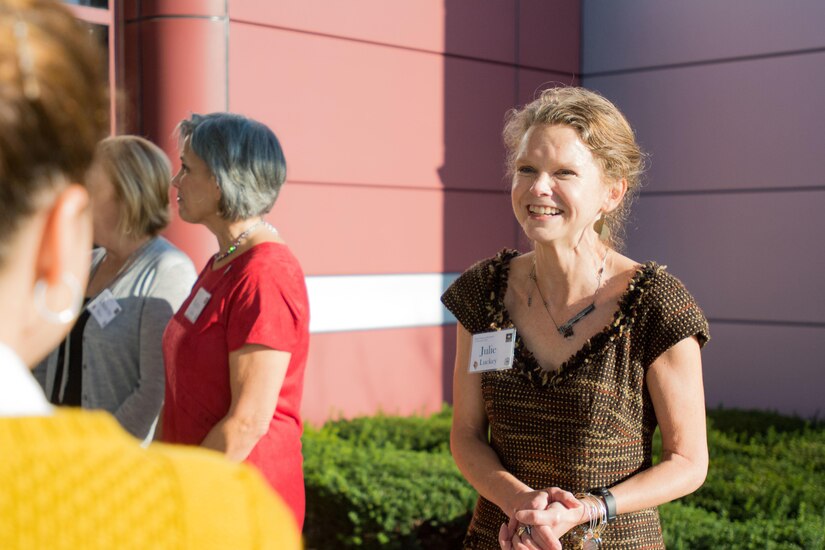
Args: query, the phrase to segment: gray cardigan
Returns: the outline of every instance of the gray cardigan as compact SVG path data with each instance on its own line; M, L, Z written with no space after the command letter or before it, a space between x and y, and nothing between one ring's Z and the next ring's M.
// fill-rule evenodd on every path
M162 351L162 337L167 323L188 295L196 278L194 267L187 256L162 237L157 237L145 245L128 268L108 287L123 310L103 329L92 315L89 319L83 331L82 408L103 409L111 412L125 429L137 438L147 441L151 439L164 396L165 375ZM51 395L57 371L58 350L54 350L33 372L47 394ZM92 270L96 269L105 254L101 248L93 253Z

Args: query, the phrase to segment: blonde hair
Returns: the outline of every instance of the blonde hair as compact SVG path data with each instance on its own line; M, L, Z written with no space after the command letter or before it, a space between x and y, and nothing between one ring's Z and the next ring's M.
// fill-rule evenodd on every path
M169 187L171 176L171 164L165 153L153 143L139 136L126 135L106 138L98 145L95 161L102 169L113 185L121 206L121 214L119 228L123 233L140 236L156 234L168 225L170 217L169 200Z
M507 113L503 136L506 149L508 174L512 176L519 146L524 136L530 128L536 125L565 125L574 129L583 143L588 147L607 179L612 181L627 180L627 190L622 203L604 218L610 230L610 245L618 249L623 245L624 225L629 213L629 208L641 185L641 177L645 168L646 156L636 142L634 131L624 116L615 105L598 93L579 87L561 87L546 90L535 100L521 109L513 109Z
M60 3L48 0L3 0L0 4L0 237L0 266L8 254L7 244L23 219L34 212L45 191L55 188L66 180L81 184L92 159L96 144L108 131L109 100L103 53L82 24Z

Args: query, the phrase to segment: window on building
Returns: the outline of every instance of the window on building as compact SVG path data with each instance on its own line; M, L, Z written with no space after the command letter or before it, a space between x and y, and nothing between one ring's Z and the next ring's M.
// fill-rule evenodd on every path
M123 87L122 38L123 23L122 18L122 0L64 0L64 2L77 18L87 23L91 34L101 45L106 53L106 68L108 75L111 106L111 133L116 135L123 125L124 114L120 108L119 96Z

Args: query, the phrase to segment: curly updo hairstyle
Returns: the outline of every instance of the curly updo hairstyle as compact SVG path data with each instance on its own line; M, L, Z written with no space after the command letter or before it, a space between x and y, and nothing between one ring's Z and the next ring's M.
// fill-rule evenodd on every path
M627 191L621 204L612 212L607 215L605 220L610 230L609 244L619 250L624 244L624 225L629 214L629 207L639 191L642 175L646 166L646 156L637 143L634 132L625 117L613 103L597 93L580 87L559 87L543 91L539 97L521 109L512 109L507 113L503 136L507 154L508 175L513 176L518 149L524 136L531 127L538 125L564 125L573 128L582 142L588 147L608 181L617 181L623 179L627 180Z

